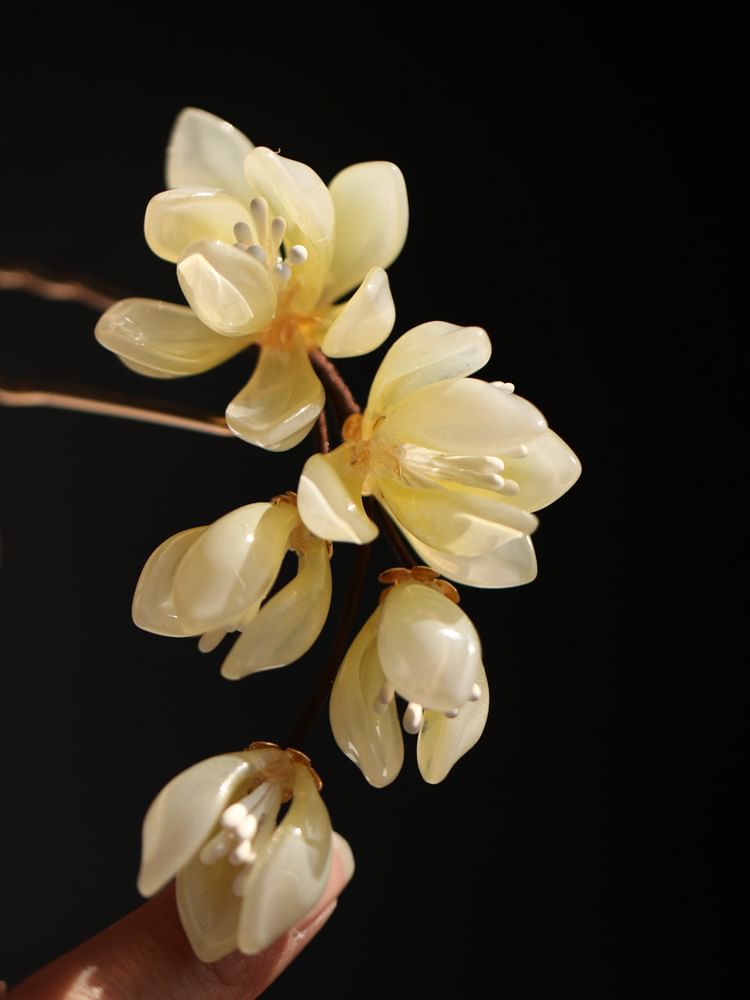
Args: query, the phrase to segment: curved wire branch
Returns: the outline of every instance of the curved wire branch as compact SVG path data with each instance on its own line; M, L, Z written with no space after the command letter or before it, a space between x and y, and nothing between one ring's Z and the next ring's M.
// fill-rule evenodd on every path
M99 289L88 279L55 275L51 273L42 273L26 266L14 266L2 265L0 269L0 290L25 292L39 297L56 301L76 302L101 312L117 301L118 296Z

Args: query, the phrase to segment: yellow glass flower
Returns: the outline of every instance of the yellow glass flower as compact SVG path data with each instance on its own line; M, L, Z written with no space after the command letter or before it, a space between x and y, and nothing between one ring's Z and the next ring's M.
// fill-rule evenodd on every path
M328 454L314 454L304 465L298 488L298 511L309 530L327 539L365 544L377 536L377 528L363 509L361 495L374 495L404 534L424 562L449 579L479 587L505 587L529 582L536 574L536 561L530 535L538 524L533 512L548 505L570 488L580 474L580 463L568 446L548 428L543 415L530 403L514 394L512 385L467 378L487 362L492 350L485 330L435 321L413 328L392 344L374 379L364 413L351 416L344 425L344 443Z
M303 754L266 744L253 744L249 750L212 757L193 766L174 778L157 796L144 819L142 859L137 888L144 896L152 896L176 876L176 900L181 921L195 954L204 962L216 961L235 949L250 955L261 951L297 922L318 902L326 885L332 862L333 834L329 815L319 795L320 781ZM279 810L284 802L291 802L285 817L278 823Z
M485 726L489 708L489 688L481 657L480 641L472 622L458 606L456 590L424 566L409 570L399 569L380 574L381 581L395 583L353 641L340 667L331 695L329 711L332 731L340 749L358 766L369 783L381 788L395 780L403 764L404 750L394 697L397 693L408 702L402 727L409 733L418 733L417 760L421 775L430 783L442 782L458 759L477 742Z
M271 503L253 503L232 511L209 526L193 528L174 535L157 548L147 562L138 581L133 602L133 620L142 629L163 636L201 636L199 646L204 653L213 650L229 631L241 633L224 661L221 672L229 680L286 665L302 657L318 638L328 615L332 591L329 544L306 529L299 518L293 495L286 495ZM266 601L287 552L291 550L298 556L298 569L294 578Z
M375 161L356 164L341 171L327 187L310 167L253 144L238 130L207 112L188 107L178 117L169 142L166 167L168 190L153 197L146 210L145 231L148 244L158 256L177 264L177 276L188 307L147 299L126 299L110 307L97 323L96 338L135 372L168 379L206 371L255 343L262 349L254 375L226 409L227 424L242 439L270 450L287 450L305 437L324 405L324 392L310 362L309 351L318 348L331 357L357 356L373 350L385 340L394 325L395 311L385 270L402 249L408 225L408 205L403 175L393 163ZM356 288L344 304L335 303Z

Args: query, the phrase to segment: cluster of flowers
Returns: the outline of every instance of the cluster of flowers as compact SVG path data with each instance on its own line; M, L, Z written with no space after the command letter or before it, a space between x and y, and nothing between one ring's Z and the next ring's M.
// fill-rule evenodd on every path
M488 715L489 689L478 636L451 583L494 589L524 584L535 577L534 512L556 500L581 473L577 458L533 405L515 394L513 385L470 378L491 356L486 331L435 320L413 328L394 342L374 377L365 409L347 416L338 448L308 458L295 492L238 508L208 526L185 530L163 542L144 566L134 597L133 620L143 629L165 636L200 636L200 649L210 652L230 632L240 632L221 668L232 679L293 663L309 650L325 625L332 594L330 560L334 543L368 544L379 534L362 501L372 495L424 564L381 572L386 589L341 662L330 701L330 721L337 744L376 788L395 780L405 753L395 698L404 698L403 729L417 735L418 766L426 782L439 782L480 736ZM284 451L300 442L315 424L327 400L310 358L357 356L381 346L394 327L395 313L386 271L405 241L409 209L403 177L395 165L383 162L358 163L340 172L328 186L307 166L253 145L239 130L203 111L189 108L177 118L167 151L167 191L153 198L146 211L146 242L160 256L174 263L187 306L133 298L115 304L99 320L96 338L138 373L167 379L205 371L254 344L261 350L254 374L226 409L227 424L241 439L267 449ZM253 744L250 749L204 761L178 776L159 795L146 816L140 890L149 896L176 875L180 917L197 955L208 962L236 948L257 953L308 911L323 891L331 861L331 826L311 764L299 751ZM269 597L288 551L299 559L296 576ZM292 802L280 823L281 805Z

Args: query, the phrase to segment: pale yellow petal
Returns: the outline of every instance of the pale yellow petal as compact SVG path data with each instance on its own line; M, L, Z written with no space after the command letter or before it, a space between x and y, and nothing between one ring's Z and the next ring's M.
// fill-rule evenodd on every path
M437 381L470 375L487 363L491 354L491 345L487 333L479 327L464 327L440 321L434 321L419 325L401 336L391 346L380 365L371 386L367 409L377 415L384 414L401 399L423 386Z
M355 164L343 170L331 181L329 188L335 211L335 246L331 270L330 301L334 301L359 284L370 268L377 267L387 268L401 251L407 234L409 211L405 181L399 168L393 162L373 161Z
M244 159L254 148L249 139L238 129L214 115L200 109L188 107L182 110L175 121L168 143L166 161L166 179L168 187L196 186L222 189L231 194L243 204L249 204L251 194L243 170Z
M402 697L423 707L443 712L458 709L469 699L481 659L481 645L474 625L460 607L437 590L420 583L398 584L383 600L377 640L378 657L386 678Z
M98 321L95 334L100 344L117 355L129 368L142 374L163 378L187 376L207 371L243 350L252 341L252 337L225 337L207 326L187 307L154 300L133 298L119 301L109 308Z
M140 575L133 598L132 615L134 623L140 628L159 635L180 637L199 633L189 631L181 620L174 606L173 591L175 573L185 554L196 540L206 531L207 527L196 527L176 534L161 544L148 559Z
M325 392L310 362L308 353L300 335L296 335L283 346L265 346L261 348L259 360L251 379L226 408L226 421L231 430L245 441L272 451L284 451L298 444L308 433L325 405Z
M566 443L550 429L527 444L527 455L523 458L505 456L503 460L505 465L504 476L517 482L519 487L518 493L507 498L509 502L531 511L539 510L554 502L576 482L581 473L580 461Z
M339 313L327 331L320 349L330 357L354 357L370 352L380 346L389 335L395 322L395 309L386 272L381 268L373 268L366 276L361 285Z
M204 239L218 240L230 244L236 243L233 228L237 222L251 223L249 209L238 202L232 195L220 190L195 187L182 187L163 192L153 197L147 205L144 226L146 240L153 253L166 260L176 263L190 245Z
M222 675L230 679L237 679L252 673L284 666L301 658L313 645L325 625L331 601L332 585L329 555L326 542L319 540L310 543L301 557L298 571L294 579L270 599L242 632L223 664Z
M242 902L238 930L238 947L241 952L252 955L260 952L306 915L320 899L329 877L332 860L332 830L329 815L307 768L299 763L293 766L293 798L289 809L273 836L259 854L247 882Z
M245 175L253 193L266 199L272 213L285 219L287 224L285 242L287 247L300 243L308 252L307 262L294 266L292 280L297 286L294 295L294 307L301 312L311 312L319 302L328 275L333 249L334 227L334 209L327 187L316 173L307 165L278 155L268 148L258 147L244 160Z
M539 523L534 515L510 505L496 495L487 491L464 488L447 488L441 485L425 486L410 484L382 469L377 469L377 485L395 519L420 541L432 548L457 555L475 557L489 552L507 537L507 528L520 534L532 534Z
M458 583L478 588L504 588L522 585L533 581L537 574L537 563L532 541L529 536L497 525L497 545L483 554L471 556L462 556L428 546L407 531L402 524L398 526L422 561L448 579Z
M178 872L176 880L176 904L181 923L193 951L202 962L215 962L237 949L237 930L242 900L233 892L233 885L239 870L224 861L206 866L197 855Z
M277 299L276 290L266 268L248 253L241 249L217 240L202 240L189 247L177 265L177 276L185 298L198 317L213 330L230 337L256 333L268 326L275 314Z
M292 505L256 503L234 510L212 524L186 553L176 571L173 589L174 606L182 622L195 634L225 627L229 630L237 628L248 610L268 593L277 575L287 549L288 536L300 522Z
M480 661L476 679L480 692L478 700L468 702L461 708L457 717L448 719L444 714L432 711L426 711L417 742L417 759L420 772L426 782L433 784L443 781L456 762L476 744L485 728L489 710L489 683L484 669Z
M315 454L308 459L303 468L298 487L297 496L299 515L309 530L320 537L333 541L350 542L366 545L378 535L378 528L365 512L361 497L363 483L368 471L367 461L358 462L354 460L352 448L345 443L327 454Z
M215 825L220 815L241 783L248 780L255 770L267 762L268 753L248 752L215 756L192 766L171 780L154 800L144 819L141 867L138 878L138 888L142 895L151 896L166 884L198 852Z
M373 613L352 642L339 669L330 697L329 712L331 728L337 744L344 754L357 765L368 782L376 788L385 787L396 778L403 764L404 748L395 700L390 700L389 704L378 703L378 697L383 690L386 680L377 655L377 635L380 613L379 609Z
M539 410L526 400L478 379L458 378L426 385L404 398L389 414L381 432L390 439L412 443L452 455L497 456L514 447L531 441L546 431L546 422Z

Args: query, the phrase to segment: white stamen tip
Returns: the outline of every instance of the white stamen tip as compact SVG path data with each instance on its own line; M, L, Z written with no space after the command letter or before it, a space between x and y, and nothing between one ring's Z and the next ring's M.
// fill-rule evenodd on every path
M284 283L287 282L291 274L291 268L284 262L280 262L275 265L274 270L279 279Z
M245 806L240 802L235 802L224 811L221 820L222 826L228 829L236 829L246 818L248 814Z
M265 228L268 218L268 205L265 199L261 197L254 197L250 203L250 211L253 218L256 222L256 224L262 224Z
M247 840L242 840L230 854L228 859L230 863L235 866L244 864L248 864L255 860L256 856L253 851L251 843Z
M453 719L459 716L459 709L452 709L444 712L445 717L449 719Z
M515 389L515 385L511 382L495 381L491 384L495 387L509 394L513 393Z
M248 244L252 243L252 233L248 224L243 221L240 221L234 225L233 230L235 238L240 244Z
M278 250L279 245L280 246L286 231L286 220L280 216L275 216L271 222L271 236L274 250Z
M248 255L249 254L261 264L266 264L266 252L259 244L253 244L247 248Z
M287 258L288 263L292 265L303 264L308 258L308 251L303 245L295 244L290 249Z
M503 494L511 496L518 494L520 488L518 483L515 481L510 479L506 479L503 484L500 490Z
M473 683L471 694L469 700L475 702L479 700L482 693L480 685L477 683Z
M381 689L375 701L374 707L377 714L382 714L392 702L395 696L395 690L391 685L386 682Z
M258 829L258 821L255 815L250 813L236 826L236 835L243 840L251 841Z
M504 452L507 458L512 458L521 459L527 457L529 450L527 446L523 444L512 447Z
M421 727L423 719L423 711L422 706L416 703L410 702L405 710L402 722L404 730L408 733L413 734L418 733Z

